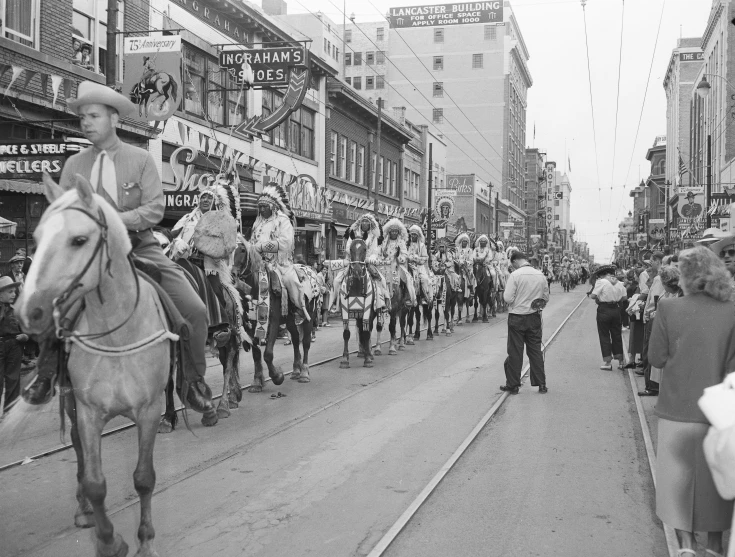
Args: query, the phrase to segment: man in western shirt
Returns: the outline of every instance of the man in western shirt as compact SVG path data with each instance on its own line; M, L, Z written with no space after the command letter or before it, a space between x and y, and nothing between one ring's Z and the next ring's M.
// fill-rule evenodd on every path
M514 252L509 259L514 270L509 276L504 293L504 300L509 305L507 355L504 365L507 383L499 388L511 394L518 394L521 383L521 371L523 360L523 350L525 345L530 364L531 386L539 386L539 393L547 393L546 379L541 345L542 339L542 323L538 300L543 300L542 307L549 298L549 287L546 278L541 271L532 267L521 252Z

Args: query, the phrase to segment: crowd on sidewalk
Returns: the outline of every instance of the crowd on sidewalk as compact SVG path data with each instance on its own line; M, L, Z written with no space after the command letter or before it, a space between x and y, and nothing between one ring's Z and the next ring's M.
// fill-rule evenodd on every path
M730 528L734 502L723 499L718 492L704 454L703 442L711 425L697 404L705 389L720 383L735 367L735 235L725 235L714 229L706 231L703 239L681 251L652 252L647 259L626 268L609 265L595 269L591 281L593 287L588 294L597 304L597 323L602 359L601 370L613 370L612 360L618 360L618 369L631 369L644 378L644 387L638 396L657 397L655 412L658 422L656 511L661 521L676 530L682 556L696 554L695 532L707 532L706 556L723 556L723 532ZM629 329L627 351L623 344L623 329Z

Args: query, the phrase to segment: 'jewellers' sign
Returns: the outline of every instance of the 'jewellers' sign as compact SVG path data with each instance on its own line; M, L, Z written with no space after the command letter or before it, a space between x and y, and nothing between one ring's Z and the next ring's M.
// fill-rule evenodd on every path
M220 51L219 63L220 67L228 69L235 78L238 84L243 84L247 78L247 69L248 65L252 70L252 87L284 86L288 84L290 67L306 68L306 59L303 47L282 47L276 48L248 49L233 51Z
M76 143L66 143L58 141L8 142L0 144L0 179L10 179L41 180L43 172L49 173L52 177L57 178L61 175L61 171L67 157L79 151L81 146Z
M458 3L408 7L390 8L388 19L391 28L403 28L481 23L503 23L503 0L494 0L492 1Z

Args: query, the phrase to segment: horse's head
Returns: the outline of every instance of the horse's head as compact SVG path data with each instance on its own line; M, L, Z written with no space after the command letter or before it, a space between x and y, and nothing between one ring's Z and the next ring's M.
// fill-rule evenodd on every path
M356 239L351 242L350 248L350 260L354 262L362 262L364 263L367 251L367 246L364 240L360 239Z
M88 180L80 175L76 175L76 188L64 192L46 173L44 177L45 193L50 203L34 233L37 250L20 296L15 305L16 311L25 331L34 334L44 333L53 323L54 302L58 297L60 305L65 307L99 286L105 275L114 275L115 268L111 266L114 261L121 260L127 264L126 257L131 250L131 244L125 226L116 211L101 197L95 194Z

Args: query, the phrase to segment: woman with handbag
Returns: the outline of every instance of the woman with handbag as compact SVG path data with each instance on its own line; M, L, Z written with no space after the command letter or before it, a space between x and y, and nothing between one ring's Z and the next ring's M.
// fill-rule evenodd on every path
M656 513L662 521L676 530L681 546L679 556L696 554L694 532L708 532L706 555L714 557L723 555L722 532L729 527L732 515L732 504L719 496L704 456L703 441L710 424L696 403L703 390L720 382L726 373L735 370L735 313L730 302L730 278L723 263L709 250L700 246L682 252L679 257L679 285L684 293L683 297L661 298L657 307L647 356L652 365L663 369L658 402L654 411L659 418L658 423Z

